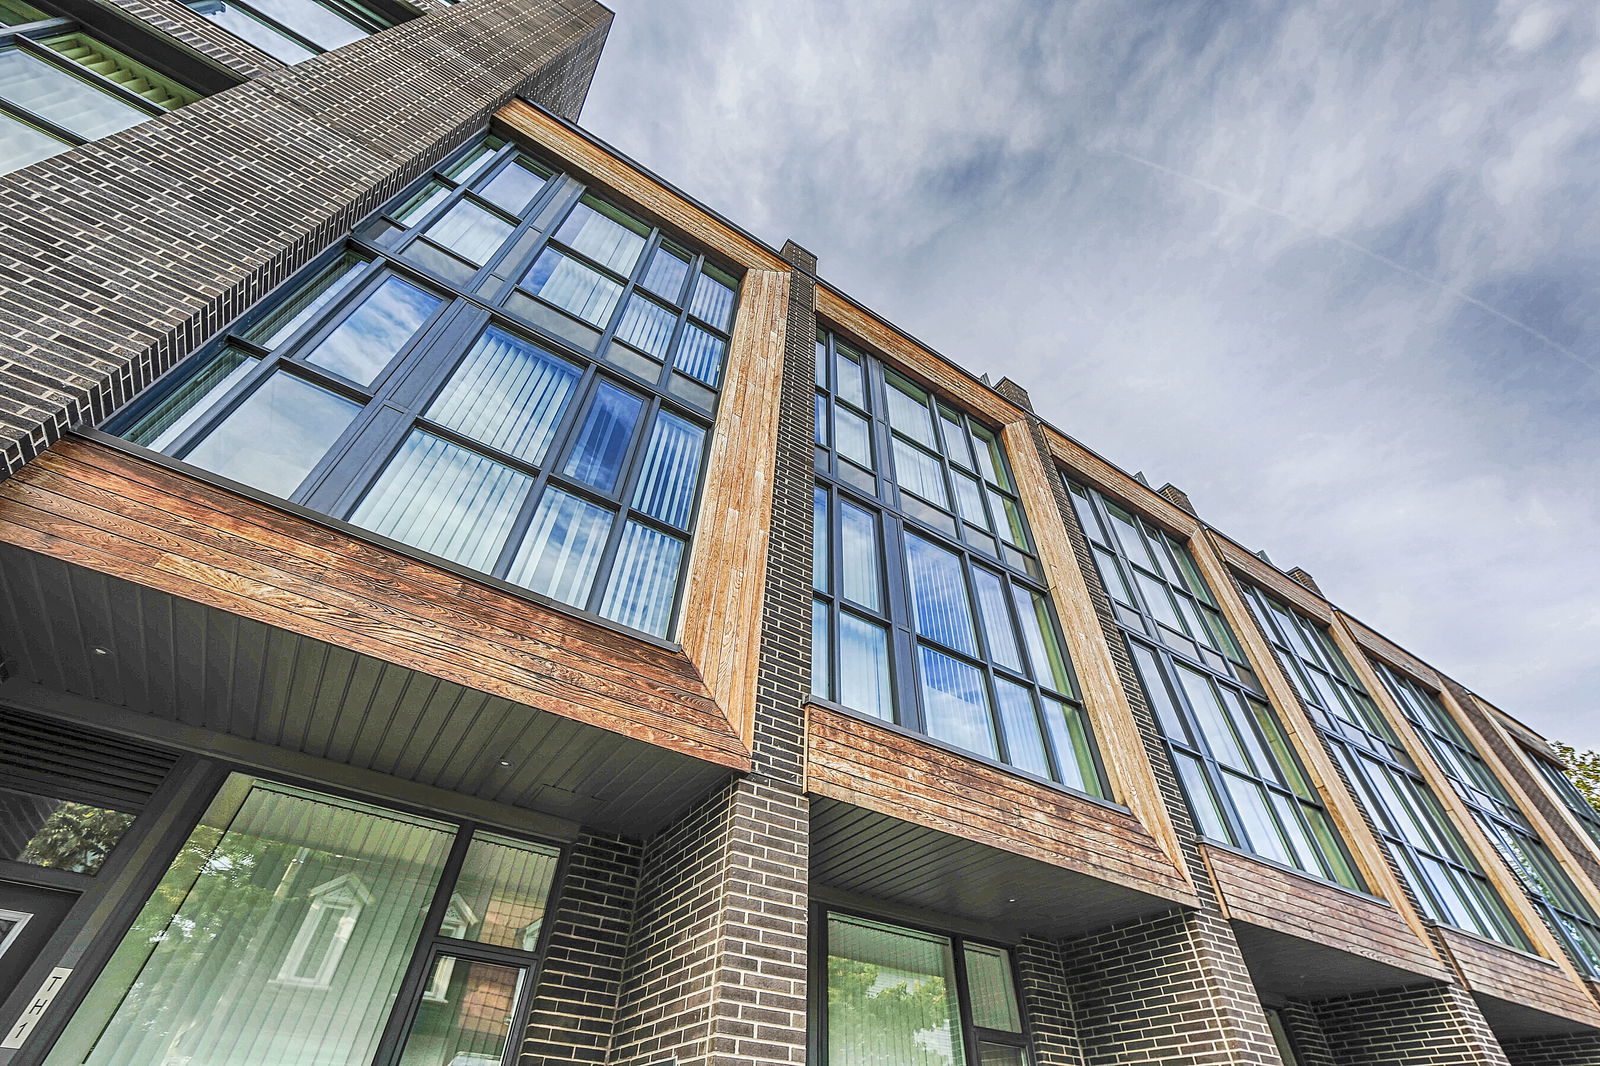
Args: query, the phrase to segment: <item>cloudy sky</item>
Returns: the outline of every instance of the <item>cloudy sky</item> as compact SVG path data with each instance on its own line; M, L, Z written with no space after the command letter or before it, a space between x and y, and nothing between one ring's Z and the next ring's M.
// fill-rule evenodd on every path
M775 245L790 237L818 254L823 276L970 370L1023 383L1043 416L1123 467L1185 488L1206 520L1286 567L1306 567L1333 601L1551 737L1600 749L1600 259L1600 16L1592 3L1311 0L1219 4L1025 0L704 4L678 0L610 0L619 14L583 119L587 128Z

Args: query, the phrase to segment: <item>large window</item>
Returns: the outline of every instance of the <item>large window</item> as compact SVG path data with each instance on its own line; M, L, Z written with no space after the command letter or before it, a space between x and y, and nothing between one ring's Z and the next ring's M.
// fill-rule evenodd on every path
M733 277L506 143L491 138L470 149L353 240L115 418L108 428L137 443L630 628L665 638L672 626L735 301Z
M72 19L58 18L21 0L0 0L0 173L19 168L143 122L194 101L199 94L98 39Z
M1550 789L1575 818L1596 845L1600 847L1600 814L1577 787L1561 765L1557 763L1551 755L1535 751L1528 751L1527 756Z
M1489 839L1526 890L1545 921L1576 962L1592 976L1600 977L1600 919L1556 858L1528 822L1523 812L1435 694L1383 662L1374 662L1383 681Z
M1145 695L1163 732L1199 831L1205 836L1351 888L1362 885L1318 795L1311 784L1261 686L1185 546L1174 537L1096 492L1069 481L1067 486L1133 658Z
M513 1036L537 960L527 929L537 930L551 894L557 850L374 805L234 774L224 785L90 990L46 1061L52 1066L157 1066L181 1061L218 1066L274 1066L313 1062L330 1066L366 1066L378 1056L409 1066L486 1065L501 1062Z
M1245 587L1247 601L1299 693L1423 910L1433 919L1524 949L1529 946L1524 935L1346 659L1323 628L1252 586Z
M826 1066L1028 1066L1023 1019L1013 977L1010 953L1002 947L836 913L827 915L825 1003L817 1030Z
M825 330L818 341L814 518L813 694L893 722L960 748L1094 795L1107 795L1106 784L1004 452L994 432Z
M190 8L257 48L287 64L294 64L398 24L397 13L385 5L364 3L360 0L184 0Z

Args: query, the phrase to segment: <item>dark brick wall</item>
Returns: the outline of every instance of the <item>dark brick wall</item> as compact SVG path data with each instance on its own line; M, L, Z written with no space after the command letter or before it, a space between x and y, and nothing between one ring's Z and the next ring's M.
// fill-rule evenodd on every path
M0 397L0 441L5 473L12 472L75 423L98 422L487 122L493 110L537 81L541 68L575 47L592 56L610 21L610 12L587 0L500 0L467 3L257 79L145 124L0 177ZM576 65L554 84L571 103Z
M1593 1033L1533 1038L1505 1042L1503 1047L1510 1066L1600 1066L1600 1035Z
M573 845L557 909L554 914L549 947L535 993L520 1060L523 1066L556 1066L560 1064L603 1064L608 1060L617 1000L638 886L640 846L620 839L589 835Z
M1024 1012L1028 1019L1034 1066L1079 1066L1084 1061L1078 1041L1070 989L1064 961L1058 945L1030 936L1022 940L1014 950L1019 994Z
M177 0L108 0L114 5L140 21L161 31L167 36L241 77L252 78L286 69L282 62L230 33Z
M1470 996L1458 986L1434 984L1326 999L1305 1005L1316 1018L1336 1066L1507 1066L1507 1059Z

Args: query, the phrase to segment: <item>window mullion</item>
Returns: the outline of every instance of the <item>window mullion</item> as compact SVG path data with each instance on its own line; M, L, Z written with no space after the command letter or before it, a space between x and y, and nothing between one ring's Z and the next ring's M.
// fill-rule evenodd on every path
M136 107L154 117L166 114L166 110L111 80L66 57L61 53L34 39L31 35L17 35L15 42L19 50L30 53L87 84L92 88ZM75 26L58 32L66 33L83 31Z
M17 102L0 97L0 111L8 112L24 123L35 126L43 132L65 142L70 148L89 143L83 136L35 113Z

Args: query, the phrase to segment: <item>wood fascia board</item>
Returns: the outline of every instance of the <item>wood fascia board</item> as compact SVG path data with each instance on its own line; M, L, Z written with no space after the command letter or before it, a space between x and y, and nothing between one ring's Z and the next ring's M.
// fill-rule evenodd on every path
M1314 782L1337 831L1349 847L1356 865L1373 894L1392 903L1423 943L1430 943L1421 916L1412 912L1404 892L1390 866L1382 845L1371 831L1354 796L1342 784L1341 777L1305 707L1232 580L1230 571L1208 537L1196 537L1189 543L1202 577L1210 586L1229 625L1244 647L1246 660L1253 665L1269 700L1301 761Z
M544 150L604 187L653 214L673 228L748 269L785 270L788 266L779 256L676 191L611 153L572 127L559 121L519 98L499 110L493 118L498 128L514 138Z
M1453 786L1441 770L1363 651L1363 646L1346 615L1337 612L1330 633L1396 737L1493 886L1535 949L1535 953L1554 963L1582 986L1582 981L1563 950L1536 911L1528 897Z
M1153 489L1094 453L1045 422L1043 429L1052 458L1076 480L1084 482L1107 495L1120 505L1153 521L1184 539L1193 538L1203 526L1200 520L1169 501Z
M1153 770L1090 594L1088 583L1065 531L1064 519L1047 479L1054 476L1041 459L1030 419L1022 418L1003 427L1002 444L1012 465L1022 505L1034 537L1057 614L1061 622L1097 746L1123 801L1151 834L1186 881L1190 880L1181 844Z
M681 614L681 644L747 749L752 747L759 659L751 647L761 630L768 544L770 539L779 421L773 414L780 402L790 276L788 272L751 270L744 277L739 311L730 344L727 375L708 457L707 474Z
M926 348L853 301L824 285L818 285L816 315L847 335L847 339L862 344L892 367L932 388L944 399L995 426L1003 426L1024 417L1026 412L939 355Z
M1353 640L1364 652L1385 660L1386 664L1436 690L1442 690L1444 685L1440 675L1431 667L1390 640L1343 611L1335 611L1338 617L1348 629Z
M1206 531L1212 544L1225 563L1249 582L1262 587L1276 598L1325 625L1329 624L1335 609L1331 603L1264 561L1224 534L1208 527Z

